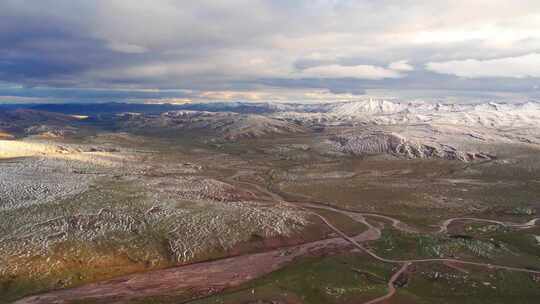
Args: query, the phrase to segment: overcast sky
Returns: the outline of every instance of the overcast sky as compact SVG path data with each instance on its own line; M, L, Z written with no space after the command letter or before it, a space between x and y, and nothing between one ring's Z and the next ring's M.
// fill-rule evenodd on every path
M0 0L0 102L132 101L249 100L335 100L360 98L373 95L445 98L449 96L488 98L501 97L540 98L540 0L299 0L55 0Z

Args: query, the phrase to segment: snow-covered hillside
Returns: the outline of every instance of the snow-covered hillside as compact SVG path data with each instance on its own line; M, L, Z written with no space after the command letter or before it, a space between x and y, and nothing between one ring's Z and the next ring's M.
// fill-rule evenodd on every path
M435 124L445 124L461 126L471 126L493 128L540 128L540 102L529 102L517 104L499 103L467 104L448 104L421 102L404 102L370 99L358 101L334 104L329 110L327 106L321 108L320 112L312 111L308 112L290 111L274 113L275 116L284 118L315 122L348 121L387 125L428 123Z

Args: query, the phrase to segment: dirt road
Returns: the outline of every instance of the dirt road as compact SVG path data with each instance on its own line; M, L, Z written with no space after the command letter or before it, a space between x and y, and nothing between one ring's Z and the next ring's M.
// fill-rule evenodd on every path
M394 274L393 274L388 283L388 293L385 295L367 302L364 304L372 304L379 303L392 297L396 292L395 283L398 278L404 273L411 264L412 263L404 263L400 269Z
M485 219L470 217L462 217L458 218L453 218L446 220L441 223L439 228L438 233L446 233L448 229L448 226L454 222L459 221L465 221L482 222L500 225L506 227L518 229L524 229L531 228L535 226L537 221L540 221L540 218L534 218L529 221L524 223L520 223L504 222L495 220Z

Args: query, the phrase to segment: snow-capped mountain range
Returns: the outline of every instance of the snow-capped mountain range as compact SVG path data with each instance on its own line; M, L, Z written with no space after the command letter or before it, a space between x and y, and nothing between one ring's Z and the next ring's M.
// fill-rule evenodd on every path
M56 105L52 105L16 110L0 110L0 137L9 139L33 136L41 139L71 136L79 132L84 122L86 128L93 124L114 126L115 130L127 132L178 135L194 134L214 141L233 141L265 137L270 138L302 134L306 136L312 135L318 138L316 147L325 153L329 151L357 155L384 153L407 158L434 158L466 161L495 159L500 144L516 144L536 149L540 149L540 103L534 101L519 103L448 104L419 101L403 101L376 99L367 99L348 102L311 104L293 103L250 103L234 102L189 104L178 106L169 105L151 106L123 104L103 104L99 109L94 105L75 105L57 108L64 111L53 111ZM79 117L86 117L81 123Z
M385 125L426 123L495 128L540 128L540 103L532 101L518 104L502 103L493 102L480 104L448 104L421 102L404 102L368 99L359 101L322 105L318 111L313 108L308 112L298 108L286 110L285 106L281 111L276 111L273 115L277 117L292 119L320 121L359 121Z

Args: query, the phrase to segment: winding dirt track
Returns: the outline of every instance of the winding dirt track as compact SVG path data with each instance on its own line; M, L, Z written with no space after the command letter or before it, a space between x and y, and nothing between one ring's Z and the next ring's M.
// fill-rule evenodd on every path
M327 226L338 234L339 238L332 238L291 247L279 249L267 252L234 257L213 261L136 274L70 289L57 290L40 295L27 297L14 303L17 304L45 304L54 303L59 304L88 299L106 301L106 303L124 303L130 300L163 295L188 295L194 298L205 297L242 284L279 269L292 262L295 258L309 254L316 254L345 248L352 245L363 251L378 261L401 265L398 271L392 275L388 283L388 294L370 301L364 304L373 304L389 299L396 293L395 282L413 263L438 262L480 266L489 268L540 274L540 271L497 265L464 261L456 259L417 259L403 260L382 258L361 244L379 239L382 231L368 222L365 217L372 217L390 221L393 227L399 230L415 234L418 231L399 220L385 215L352 211L315 203L286 203L308 211L322 220ZM358 236L350 237L333 225L328 219L312 210L315 209L326 209L346 215L352 219L365 225L369 228ZM524 224L508 223L485 219L471 218L452 218L441 223L437 233L444 233L452 222L465 220L494 223L514 228L523 229L533 227L539 219L534 219ZM264 189L264 193L275 199L284 200L278 195ZM261 186L246 182L239 182L253 186L259 190Z
M321 219L329 227L345 239L350 242L358 248L361 249L376 259L383 262L390 263L407 263L430 262L449 262L461 264L466 264L470 265L483 266L494 269L501 269L540 274L540 271L537 271L526 269L506 266L464 261L457 259L434 258L422 259L411 259L405 260L387 259L379 256L366 248L357 241L356 237L350 237L331 224L331 223L322 216L316 213L312 213ZM446 225L456 220L464 220L496 223L505 226L523 229L532 228L537 220L537 218L523 224L509 223L500 222L491 220L471 218L453 218L445 221L441 226ZM341 213L345 215L355 214L360 215L363 217L370 216L388 218L387 216L383 216L366 213L347 211L327 206L315 206L311 203L301 205L311 208L316 208L330 210ZM371 233L380 237L381 233L380 228L377 228L370 224L365 219L360 221L368 226L368 231L374 230L378 231ZM408 226L396 219L392 222L400 224L392 226L404 232L410 232L409 228L403 228ZM358 217L351 216L351 219L358 220Z
M396 289L394 285L395 281L406 271L408 267L414 263L439 262L448 263L452 263L485 267L492 269L500 269L509 271L513 271L529 273L540 274L540 271L526 269L500 265L472 262L455 259L436 258L400 260L383 258L379 256L372 251L366 248L354 238L348 236L333 225L325 218L316 213L312 213L321 219L326 225L332 229L339 235L351 243L356 247L378 260L382 262L389 263L401 264L402 266L390 279L388 283L388 293L384 296L378 298L367 302L364 304L372 304L381 302L390 298L396 293ZM415 230L398 220L390 217L371 213L364 213L345 210L324 205L320 205L311 203L300 203L303 207L318 209L323 209L341 213L349 216L353 219L363 223L369 227L368 231L374 230L373 234L378 236L377 239L381 236L381 230L368 223L365 219L366 216L376 217L386 219L391 221L394 228L406 232L414 232ZM516 223L509 223L491 220L474 218L452 218L441 223L438 233L446 232L448 227L452 222L465 220L472 221L487 222L520 229L532 228L539 219L536 218L522 224ZM357 217L351 215L361 215L361 220Z
M327 219L320 215L313 212L314 215L318 217L329 227L342 237L351 243L356 247L378 260L382 262L389 263L402 264L401 268L391 277L388 283L388 293L383 296L367 302L364 304L372 304L381 302L390 298L396 293L396 289L394 285L395 281L406 271L408 267L414 263L439 262L448 263L452 263L485 267L492 269L498 269L521 272L540 274L540 271L536 271L527 269L500 265L495 265L483 263L472 262L455 259L436 258L400 260L383 258L379 256L359 243L356 237L350 237L330 223ZM391 220L393 227L406 232L411 232L410 228L398 220L385 216L368 213L361 213L349 211L345 211L327 206L319 206L311 203L301 205L311 208L331 210L346 215L360 215L361 217L359 221L367 225L369 228L367 232L372 231L371 234L376 235L378 240L382 232L377 228L370 224L365 220L365 216L373 216ZM465 220L487 222L494 223L506 226L524 229L533 227L538 219L534 219L524 224L508 223L483 219L469 218L455 218L444 221L441 225L439 232L445 231L450 223L457 220ZM351 219L358 220L358 217L351 216Z
M540 218L534 218L529 221L524 223L520 223L504 222L493 220L485 219L470 217L463 217L459 218L452 218L444 221L440 226L438 233L443 233L447 232L448 226L452 223L456 221L468 221L483 222L495 224L500 225L511 228L520 229L526 229L531 228L535 226L537 221L540 221Z
M404 273L411 264L412 263L404 263L402 267L395 273L393 274L388 283L388 293L385 295L367 302L364 304L373 304L381 302L390 298L396 293L396 289L394 285L396 280Z

